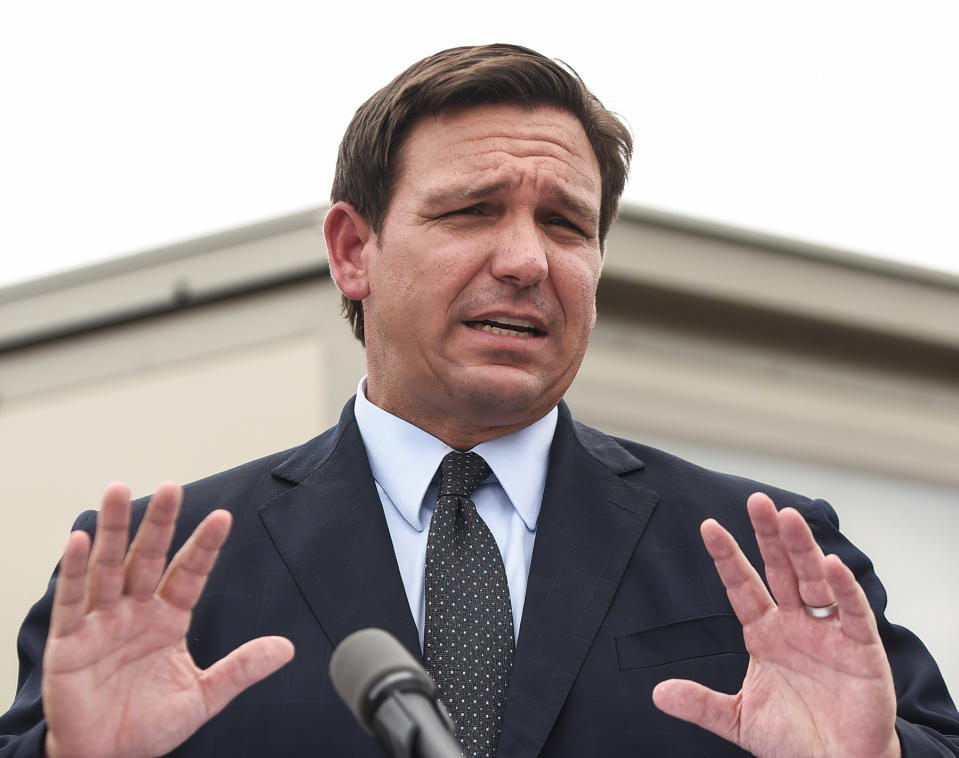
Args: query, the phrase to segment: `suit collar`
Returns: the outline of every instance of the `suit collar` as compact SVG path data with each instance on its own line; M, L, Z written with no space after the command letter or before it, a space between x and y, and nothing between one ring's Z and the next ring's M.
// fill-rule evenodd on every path
M560 403L560 420L568 425L572 434L582 447L584 451L614 474L621 475L644 469L645 463L621 446L613 437L576 421L572 419L568 408L565 403Z
M351 397L347 402L336 425L317 437L293 450L290 456L272 470L272 475L294 484L299 484L325 464L346 435L354 434L359 437L356 427L354 412L355 397Z

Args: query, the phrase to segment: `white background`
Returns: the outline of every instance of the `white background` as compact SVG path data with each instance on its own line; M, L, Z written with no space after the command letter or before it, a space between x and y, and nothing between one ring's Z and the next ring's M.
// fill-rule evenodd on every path
M209 0L44 2L7 3L0 15L0 159L0 285L325 203L339 136L359 103L412 61L448 46L496 41L518 42L571 63L606 104L626 118L636 137L636 158L626 201L959 273L959 4L951 0L593 0L588 3L450 2L216 2Z

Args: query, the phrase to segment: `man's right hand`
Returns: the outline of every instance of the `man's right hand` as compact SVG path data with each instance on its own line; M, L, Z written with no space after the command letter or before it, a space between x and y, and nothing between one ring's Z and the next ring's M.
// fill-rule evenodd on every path
M124 484L110 485L104 496L92 549L86 532L72 532L62 559L53 604L49 636L44 655L42 690L47 729L45 747L47 758L148 758L172 751L244 689L277 670L293 658L293 644L283 637L263 637L246 643L209 668L200 671L188 651L185 637L194 607L230 529L231 514L218 509L205 518L167 567L166 559L182 497L180 486L166 482L156 490L135 538L127 551L130 517L130 492Z

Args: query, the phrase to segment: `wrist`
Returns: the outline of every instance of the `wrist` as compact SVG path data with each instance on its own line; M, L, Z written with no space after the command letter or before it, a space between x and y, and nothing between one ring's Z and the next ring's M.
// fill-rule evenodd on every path
M56 742L47 729L42 747L42 758L62 758L62 754L56 746Z
M894 731L893 737L887 749L881 753L882 758L902 758L902 749L898 731Z

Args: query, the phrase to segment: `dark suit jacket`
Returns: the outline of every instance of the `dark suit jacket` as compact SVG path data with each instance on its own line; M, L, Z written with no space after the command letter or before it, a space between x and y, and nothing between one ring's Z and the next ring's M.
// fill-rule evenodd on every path
M669 677L691 678L727 692L738 691L748 663L740 628L698 533L701 521L711 515L721 520L758 566L758 551L745 513L745 497L760 488L781 505L794 505L804 513L825 550L838 553L861 581L879 618L879 627L892 663L899 703L899 730L908 756L959 755L959 717L933 660L916 637L882 618L885 596L868 560L838 532L835 514L826 503L702 469L656 450L613 438L574 422L562 405L553 445L499 751L504 757L733 756L743 752L700 729L663 715L650 702L654 684ZM200 758L378 756L378 747L357 725L332 689L326 670L332 649L348 633L364 627L383 627L419 656L418 639L396 563L387 527L350 402L336 427L300 447L188 485L175 543L176 548L213 507L233 511L235 526L193 616L188 642L198 665L205 668L244 641L260 635L284 634L296 644L293 663L244 693L171 755ZM21 676L17 700L0 722L1 756L38 756L44 730L40 698L40 667L52 595L49 591L28 615L20 636ZM94 514L80 517L78 527L93 530Z

